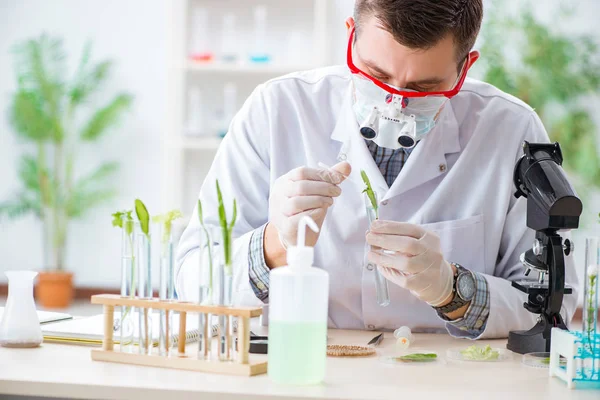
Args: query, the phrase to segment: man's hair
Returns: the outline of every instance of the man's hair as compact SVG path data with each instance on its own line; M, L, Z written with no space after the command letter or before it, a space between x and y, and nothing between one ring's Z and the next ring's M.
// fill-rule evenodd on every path
M414 49L430 49L449 34L453 35L456 51L457 61L462 61L473 47L479 32L483 15L483 7L482 0L356 0L354 15L355 17L357 36L360 32L361 24L370 17L375 17L383 29L389 32L397 42L404 46Z

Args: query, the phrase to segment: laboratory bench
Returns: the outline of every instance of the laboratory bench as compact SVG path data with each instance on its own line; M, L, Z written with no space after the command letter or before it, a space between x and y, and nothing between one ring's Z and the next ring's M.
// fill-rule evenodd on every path
M145 400L210 399L404 399L521 399L600 399L600 390L569 390L563 382L556 378L550 378L547 369L532 368L521 364L521 356L510 352L508 360L494 363L466 362L452 361L446 358L446 349L469 346L474 342L456 339L444 334L416 334L411 348L437 352L441 357L434 363L389 365L381 361L381 356L395 354L395 340L392 333L385 333L384 339L377 348L378 355L364 358L328 358L326 379L322 384L314 386L280 386L271 382L266 374L252 377L241 377L92 361L90 347L60 344L43 343L41 347L32 349L20 349L0 348L0 396L9 395L83 399L141 399ZM373 331L328 330L328 340L330 344L364 345L378 333ZM479 345L489 344L497 348L506 348L506 340L484 340L475 342ZM266 334L266 328L252 324L252 331L258 334ZM197 348L197 343L190 343L187 350L191 355ZM252 355L256 357L267 357L263 355Z

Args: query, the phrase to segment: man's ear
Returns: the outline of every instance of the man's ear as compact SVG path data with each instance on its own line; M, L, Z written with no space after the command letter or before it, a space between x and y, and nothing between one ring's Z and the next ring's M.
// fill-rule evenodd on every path
M469 53L469 63L468 68L470 69L480 56L480 52L476 50L474 50Z
M352 30L355 26L355 22L353 17L350 17L346 19L345 23L346 23L347 33L347 37L348 39L350 35L352 31Z

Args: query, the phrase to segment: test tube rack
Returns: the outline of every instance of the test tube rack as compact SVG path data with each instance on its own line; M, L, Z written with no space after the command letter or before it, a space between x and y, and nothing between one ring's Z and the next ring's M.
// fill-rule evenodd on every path
M551 377L554 376L559 378L564 381L569 389L577 388L576 386L600 388L600 333L594 333L589 336L580 331L568 331L558 328L552 328L551 335L551 346L549 372ZM561 361L561 355L566 361L566 366Z
M203 305L175 300L144 299L125 297L117 295L102 294L91 296L91 303L103 305L104 323L104 331L102 345L102 349L94 349L91 353L92 360L99 361L177 369L241 376L252 376L267 373L267 363L262 356L257 360L250 360L249 352L250 330L250 318L257 317L263 313L261 308ZM132 307L147 310L163 310L179 312L179 319L178 352L169 356L164 356L156 354L144 354L128 353L115 350L115 344L113 335L114 309L121 306ZM186 353L186 317L188 313L220 315L238 318L237 333L237 356L235 361L204 360Z

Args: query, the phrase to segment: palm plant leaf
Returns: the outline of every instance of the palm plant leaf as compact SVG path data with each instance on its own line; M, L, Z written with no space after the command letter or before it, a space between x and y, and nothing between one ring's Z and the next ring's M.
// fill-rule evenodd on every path
M39 217L41 214L41 210L39 198L34 195L23 192L18 195L12 200L0 203L0 218L5 217L9 219L15 219L30 213L32 213Z
M21 160L19 168L19 177L24 185L27 189L40 194L40 178L41 174L37 160L33 157L29 155L24 155Z
M102 61L90 67L91 49L91 43L87 42L84 49L75 78L74 83L70 86L69 95L71 107L84 103L109 77L112 67L112 62L108 61Z
M96 112L90 119L84 127L81 134L82 140L91 141L97 139L111 127L112 127L118 123L122 115L130 106L133 100L132 96L125 94L120 94L105 106Z
M80 218L86 215L87 212L101 204L111 199L115 196L116 192L112 189L80 188L75 188L73 189L66 205L66 212L68 217L73 218Z
M9 111L9 119L16 132L24 138L39 142L47 140L55 136L53 132L53 125L51 117L47 114L44 108L43 100L38 92L25 89L21 87L15 95L12 100Z

